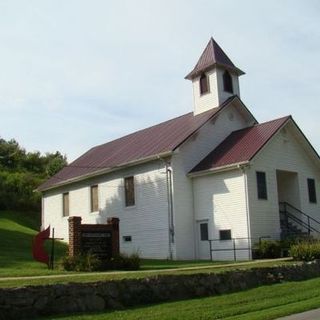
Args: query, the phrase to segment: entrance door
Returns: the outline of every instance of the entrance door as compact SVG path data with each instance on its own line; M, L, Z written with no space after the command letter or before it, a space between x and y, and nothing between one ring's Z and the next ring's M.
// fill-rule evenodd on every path
M299 209L300 209L300 202L299 183L298 176L297 172L293 172L280 170L277 170L276 173L277 178L278 198L279 202L286 202L295 207Z
M293 216L302 221L303 219L299 211L294 208L300 209L300 200L299 183L298 176L297 172L293 172L280 170L277 170L276 173L277 178L278 200L280 204L279 209L284 211L284 208L287 208L287 211ZM280 225L284 232L289 232L291 231L286 229L288 229L288 219L285 215L280 213ZM289 222L295 226L299 229L301 229L300 223L290 217ZM281 203L288 203L290 206L285 206Z
M198 221L197 224L198 244L198 258L201 259L206 260L210 259L210 253L209 236L209 225L208 220L204 220L202 221Z

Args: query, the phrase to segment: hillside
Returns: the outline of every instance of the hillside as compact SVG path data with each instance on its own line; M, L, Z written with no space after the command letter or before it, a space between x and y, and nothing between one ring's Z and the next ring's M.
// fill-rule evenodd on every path
M51 274L55 271L48 270L46 265L33 260L31 248L33 236L38 232L40 223L40 213L28 213L12 211L0 211L0 277L7 276L20 276L38 274ZM57 242L56 249L56 257L59 258L65 253L67 246Z

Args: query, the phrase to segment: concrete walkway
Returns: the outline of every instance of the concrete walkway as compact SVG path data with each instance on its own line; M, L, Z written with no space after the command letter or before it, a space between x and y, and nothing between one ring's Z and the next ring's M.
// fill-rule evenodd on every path
M276 319L279 320L319 320L320 318L320 309L317 309L309 311L302 313L293 315L280 318Z
M81 273L59 274L53 275L31 276L5 277L0 277L0 281L16 280L49 279L56 278L79 277L85 276L87 278L91 276L104 275L114 275L136 273L134 274L155 273L167 273L179 271L186 271L223 268L229 268L245 266L249 266L253 264L257 264L261 263L262 264L268 262L278 262L291 260L291 258L281 258L277 259L270 259L258 260L246 262L224 264L210 265L189 267L175 268L148 270L126 271L122 271L100 272Z

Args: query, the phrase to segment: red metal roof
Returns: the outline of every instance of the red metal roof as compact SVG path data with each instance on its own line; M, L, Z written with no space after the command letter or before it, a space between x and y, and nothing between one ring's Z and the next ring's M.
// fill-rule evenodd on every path
M224 102L221 106L195 116L192 112L186 114L151 127L144 129L112 141L95 147L91 149L63 169L40 186L38 190L42 191L59 185L70 180L83 176L93 174L104 169L109 169L126 164L126 163L140 160L163 153L173 151L191 135L210 119L237 97L235 95Z
M290 115L282 118L260 124L255 125L251 127L232 132L231 134L194 168L189 172L192 173L217 168L243 162L250 161L269 140L283 125L287 120L291 118Z
M198 76L203 72L207 70L211 67L215 65L219 65L233 70L240 75L245 73L237 68L232 62L222 49L215 41L211 36L211 38L204 51L203 52L194 68L185 78L190 80Z

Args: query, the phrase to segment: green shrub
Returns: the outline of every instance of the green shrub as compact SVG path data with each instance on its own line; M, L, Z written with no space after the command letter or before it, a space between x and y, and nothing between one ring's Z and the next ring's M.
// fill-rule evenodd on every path
M294 260L303 261L311 261L316 259L320 259L320 242L318 241L304 241L299 243L291 245L290 250L290 254Z
M314 242L314 238L311 236L306 234L302 234L300 235L289 235L284 239L281 241L282 245L282 247L287 248L289 249L292 245L297 244L303 242Z
M86 253L84 254L78 255L74 257L66 256L62 259L61 264L62 268L67 271L96 271L101 269L101 263L99 259L94 255L90 253Z
M66 255L59 261L59 265L62 269L67 271L71 271L75 270L75 264L76 266L75 257L70 257L67 255Z
M88 271L115 270L137 270L140 268L141 262L139 255L137 253L129 255L125 254L120 254L114 257L107 261L103 261L99 260L96 256L90 253L86 253L72 257L66 256L61 260L60 264L64 270L69 271Z
M261 240L260 242L255 245L254 249L256 258L264 259L265 258L280 258L281 256L282 250L282 246L280 241L274 240Z
M130 255L124 254L120 254L115 257L111 259L110 264L111 262L111 267L112 269L121 270L137 270L139 269L141 264L141 260L138 254L136 253Z

